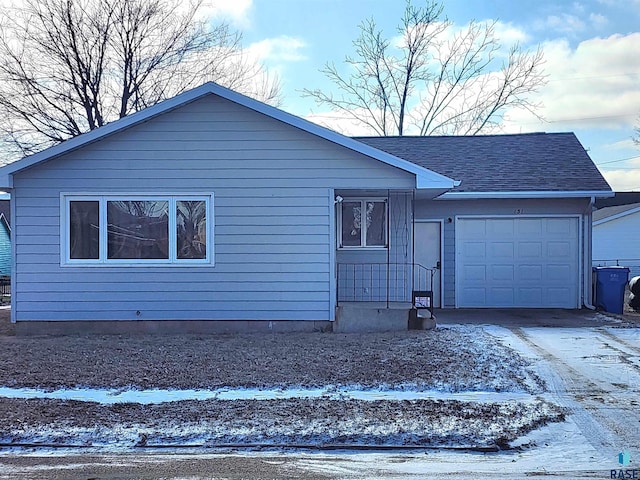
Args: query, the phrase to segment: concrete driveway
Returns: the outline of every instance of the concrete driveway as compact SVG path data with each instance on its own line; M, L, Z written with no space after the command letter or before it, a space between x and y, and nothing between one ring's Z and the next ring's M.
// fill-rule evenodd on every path
M536 327L587 327L610 326L633 323L633 317L629 316L616 315L584 309L569 310L565 309L529 309L520 308L516 309L437 309L434 314L436 318L437 324L485 324L505 326Z

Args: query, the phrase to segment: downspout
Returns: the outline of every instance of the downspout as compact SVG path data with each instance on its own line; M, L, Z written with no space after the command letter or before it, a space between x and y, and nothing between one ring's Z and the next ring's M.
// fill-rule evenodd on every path
M583 304L585 308L592 310L596 310L596 307L592 303L593 282L591 261L592 253L592 229L590 228L592 224L592 213L595 202L595 197L592 196L586 211L584 224L583 227L583 242L584 244L583 251L584 279L583 286L584 290L583 295Z

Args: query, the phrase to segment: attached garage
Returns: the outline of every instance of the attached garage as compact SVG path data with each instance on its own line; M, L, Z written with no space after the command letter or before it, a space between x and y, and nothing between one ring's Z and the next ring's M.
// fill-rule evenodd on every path
M456 217L456 306L462 308L518 307L535 308L580 308L580 216L529 217Z
M592 307L591 260L591 228L592 208L597 199L612 196L613 192L575 135L571 133L532 133L509 135L447 136L360 138L366 143L460 182L456 187L434 198L415 192L414 216L416 220L414 253L418 260L432 248L420 228L420 222L441 222L441 260L437 274L442 280L442 308L574 308Z

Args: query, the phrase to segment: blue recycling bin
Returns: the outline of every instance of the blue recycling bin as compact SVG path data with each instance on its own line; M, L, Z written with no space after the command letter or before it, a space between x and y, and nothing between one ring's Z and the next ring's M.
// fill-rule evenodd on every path
M593 267L595 279L595 306L608 312L622 314L623 312L625 290L629 275L630 269L626 267Z

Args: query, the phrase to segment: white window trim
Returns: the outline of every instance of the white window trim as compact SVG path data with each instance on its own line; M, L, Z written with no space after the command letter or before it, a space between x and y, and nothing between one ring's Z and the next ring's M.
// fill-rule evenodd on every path
M336 234L337 248L340 250L387 250L389 247L389 207L387 197L344 197L342 201L336 204L337 206L337 236ZM358 246L343 246L342 243L343 222L342 203L347 203L349 202L361 202L361 212L363 212L367 209L363 206L367 202L382 202L385 206L385 241L386 245L382 246L378 245L374 245L370 246L366 245L366 222L362 222L361 231L361 244Z
M108 267L121 266L195 266L214 265L214 194L193 192L161 194L151 193L72 193L60 193L60 210L61 214L60 225L60 251L61 266L104 266ZM169 220L169 259L107 259L107 201L148 201L169 201ZM177 251L176 224L176 201L202 200L206 202L207 239L205 259L179 259L175 256ZM70 259L70 252L69 229L70 207L70 201L99 201L99 228L100 232L99 243L99 259Z

